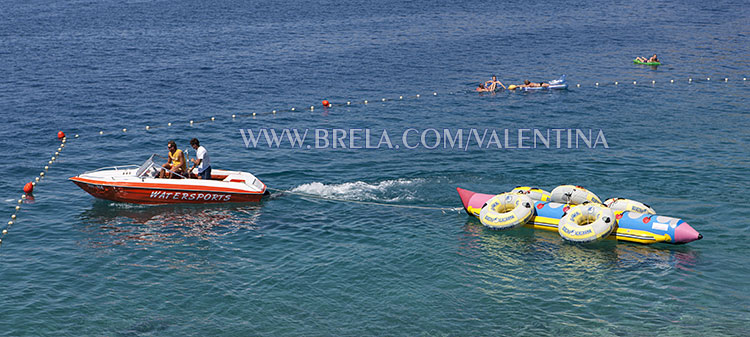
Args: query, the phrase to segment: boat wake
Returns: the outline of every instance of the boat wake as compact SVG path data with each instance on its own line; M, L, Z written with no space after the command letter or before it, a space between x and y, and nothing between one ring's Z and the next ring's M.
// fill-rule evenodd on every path
M420 178L410 179L402 179L387 180L376 183L368 183L360 181L335 184L324 184L320 182L313 182L300 185L290 190L290 192L297 193L302 193L319 196L361 201L374 201L387 202L410 201L415 199L415 190L412 186L424 183L425 179Z

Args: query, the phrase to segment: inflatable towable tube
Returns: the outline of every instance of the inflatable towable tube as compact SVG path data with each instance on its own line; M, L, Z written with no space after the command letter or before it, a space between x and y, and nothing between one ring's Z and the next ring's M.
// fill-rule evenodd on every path
M609 235L615 227L615 216L613 211L605 205L597 204L589 204L585 205L579 205L572 208L560 219L558 227L558 232L563 239L575 242L591 242L599 240Z
M644 244L661 243L682 244L702 239L703 236L682 219L645 213L640 213L629 211L613 211L615 220L615 228L606 239L610 239ZM561 218L575 206L561 203L546 201L534 201L534 211L531 217L524 226L529 228L559 232L558 228ZM467 213L478 218L483 207L495 195L478 193L457 187L458 194Z
M531 199L535 201L550 201L551 199L550 193L542 189L534 187L522 186L518 186L511 191L511 193L518 193L527 195Z
M561 185L552 190L551 195L551 200L555 202L576 205L589 202L601 204L600 198L588 190L580 186L570 185Z
M533 214L533 207L534 203L527 195L509 192L497 195L489 199L482 208L479 215L480 222L488 228L498 230L512 229L526 224Z
M645 204L638 201L628 199L620 198L610 198L605 201L604 204L614 211L628 211L632 212L641 213L656 214L656 212L649 206Z

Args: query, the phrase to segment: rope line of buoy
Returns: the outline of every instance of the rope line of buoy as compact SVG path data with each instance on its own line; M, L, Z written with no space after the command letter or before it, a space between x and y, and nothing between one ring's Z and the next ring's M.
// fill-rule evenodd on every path
M309 198L334 202L340 202L360 204L387 207L430 210L439 210L446 215L446 211L451 212L459 212L464 209L461 207L442 207L424 206L412 205L394 204L379 202L365 201L355 200L317 195L307 193L297 192L291 190L287 190L267 187L268 190L299 196L303 198Z
M58 159L66 145L67 138L63 132L59 130L58 135L58 139L60 139L60 143L57 149L37 177L35 177L34 181L28 183L24 185L23 190L25 194L21 196L21 198L17 200L17 203L11 216L5 227L0 233L0 246L2 246L3 241L13 225L17 222L18 215L25 200L33 200L33 192L36 186L43 181L52 164Z
M424 97L435 97L440 95L437 91L433 91L432 93L424 96L420 94L408 95L401 95L397 97L383 98L374 101L368 100L349 101L337 103L334 103L324 99L319 106L312 105L308 108L298 109L295 106L287 109L276 109L268 111L241 113L235 113L223 120L231 119L233 121L239 118L248 117L254 117L266 115L275 115L288 112L315 111L316 108L350 107L355 106L365 106L375 102L382 102L403 101L417 99ZM569 82L569 88L602 87L612 86L621 87L627 84L638 85L649 85L653 87L658 83L666 83L670 84L685 83L691 84L713 82L747 82L747 77L744 77L739 80L735 80L728 77L722 77L717 80L711 77L704 77L698 78L688 77L690 78L679 80L672 79L661 81L653 80L642 82L636 80L630 81L607 81L588 83L577 83L574 85ZM180 123L169 122L164 125L145 125L145 127L127 128L123 128L116 131L111 131L100 130L97 135L114 134L121 134L137 130L148 131L180 125ZM221 119L214 116L197 120L193 119L183 123L192 126L199 124L214 122ZM451 91L443 94L452 95L462 93L466 93L466 89L457 91ZM80 137L76 133L75 138Z

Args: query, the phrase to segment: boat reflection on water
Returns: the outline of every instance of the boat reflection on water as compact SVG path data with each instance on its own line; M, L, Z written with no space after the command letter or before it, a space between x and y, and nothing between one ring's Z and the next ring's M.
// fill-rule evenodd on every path
M256 225L261 214L261 206L256 204L168 205L153 206L117 203L97 199L90 208L79 215L83 232L91 233L88 246L104 248L123 245L149 246L156 245L165 246L180 244L188 240L203 240L216 241L225 236L241 231L257 231Z
M698 261L697 253L687 246L650 246L611 240L604 240L590 244L575 244L567 242L554 232L536 231L525 228L509 231L498 232L486 229L476 218L468 219L463 229L465 233L461 247L474 252L465 255L490 254L486 257L501 260L503 264L513 265L527 263L529 259L540 260L553 259L560 267L569 268L574 267L580 270L623 269L670 269L674 268L691 270Z

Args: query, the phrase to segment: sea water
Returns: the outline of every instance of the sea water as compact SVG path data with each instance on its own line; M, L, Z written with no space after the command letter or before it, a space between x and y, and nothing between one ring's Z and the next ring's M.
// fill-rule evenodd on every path
M160 1L8 1L0 4L0 166L3 209L9 218L25 184L39 175L59 145L58 130L68 133L66 146L22 209L0 246L0 335L22 335L306 335L619 335L747 335L750 311L748 216L749 94L748 6L744 1L521 3L436 2ZM551 189L560 184L584 185L602 198L625 197L648 203L657 213L682 218L705 236L702 240L679 246L602 242L590 245L567 244L555 233L523 229L492 232L462 211L385 207L369 203L445 208L461 207L455 187L498 194L521 184ZM209 150L213 167L251 172L275 191L261 204L143 206L96 200L66 179L102 166L138 164L154 153L165 154L168 139L185 148L194 136ZM568 77L568 91L478 94L473 89L494 74L506 85ZM241 131L309 132L304 146L268 145L265 138L248 147ZM634 66L632 58L658 53L662 67ZM471 132L497 134L498 143L479 145ZM375 145L387 131L392 144L369 149L363 140L367 131ZM453 137L462 129L462 143L448 146L445 130ZM315 146L316 132L325 132L329 146ZM335 104L328 109L320 105L323 98ZM538 141L537 129L550 145Z

